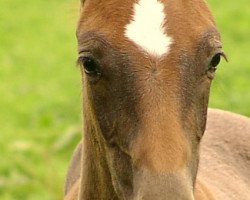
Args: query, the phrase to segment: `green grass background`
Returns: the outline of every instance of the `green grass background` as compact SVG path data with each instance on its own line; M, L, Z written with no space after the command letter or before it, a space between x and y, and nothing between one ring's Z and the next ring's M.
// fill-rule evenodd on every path
M81 106L80 75L77 68L75 68L76 52L75 26L78 13L78 0L0 0L0 200L57 200L62 199L64 178L71 153L81 136ZM210 102L210 106L229 110L250 116L250 58L249 54L250 42L250 19L249 0L230 1L226 0L208 0L213 11L224 42L224 48L229 58L229 63L222 62L219 68L217 77L213 84Z

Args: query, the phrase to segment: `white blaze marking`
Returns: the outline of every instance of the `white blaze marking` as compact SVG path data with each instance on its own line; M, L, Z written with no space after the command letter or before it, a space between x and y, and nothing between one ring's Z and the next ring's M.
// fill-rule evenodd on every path
M161 56L164 54L168 53L170 46L172 42L172 38L166 35L165 31L163 26L165 21L164 5L160 2L156 0L139 0L139 2L134 5L134 17L132 21L126 27L125 36L147 51L152 54L156 54L157 56Z

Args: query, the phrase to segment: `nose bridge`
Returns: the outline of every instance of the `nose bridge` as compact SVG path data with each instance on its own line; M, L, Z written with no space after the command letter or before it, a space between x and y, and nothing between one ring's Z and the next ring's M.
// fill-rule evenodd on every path
M131 149L131 154L134 170L138 172L134 174L135 198L132 200L141 200L145 199L150 200L172 199L189 200L193 200L193 185L190 170L190 161L192 157L192 151L191 144L182 124L181 103L181 91L179 75L179 70L176 66L172 66L166 61L152 65L154 70L150 72L146 71L138 75L137 87L141 89L137 91L140 97L138 104L138 132L132 142ZM163 66L169 66L169 68L163 68Z
M177 105L178 103L174 102L170 102L163 98L160 100L154 100L149 98L145 98L141 103L146 105L141 105L140 114L140 120L139 131L132 145L132 156L134 163L140 167L142 166L150 170L158 173L173 172L182 169L187 165L188 161L191 156L191 149L188 141L181 124Z

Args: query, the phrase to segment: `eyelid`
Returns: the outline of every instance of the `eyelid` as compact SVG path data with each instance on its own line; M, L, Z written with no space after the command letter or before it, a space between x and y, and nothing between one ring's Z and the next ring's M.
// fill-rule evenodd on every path
M83 59L89 57L94 59L92 53L91 55L90 51L83 50L85 51L81 51L78 53L79 55L77 59L76 64L78 66L82 65Z
M227 63L228 61L228 59L226 54L222 51L220 53L221 57L222 56Z
M221 58L222 56L226 62L228 62L228 58L226 54L223 50L222 47L223 49L222 44L221 44L217 46L216 47L217 50L214 52L214 57L216 54L220 54Z
M82 57L78 57L76 63L77 66L80 66L82 63Z
M84 57L85 56L82 56L78 57L78 58L76 62L76 64L78 67L83 65Z

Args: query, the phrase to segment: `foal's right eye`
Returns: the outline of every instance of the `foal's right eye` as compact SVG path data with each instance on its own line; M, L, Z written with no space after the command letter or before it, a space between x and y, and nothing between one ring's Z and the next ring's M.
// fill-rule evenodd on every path
M79 61L80 65L84 68L85 73L92 76L96 75L100 75L100 73L99 68L97 63L93 58L89 57L80 57L78 63Z

